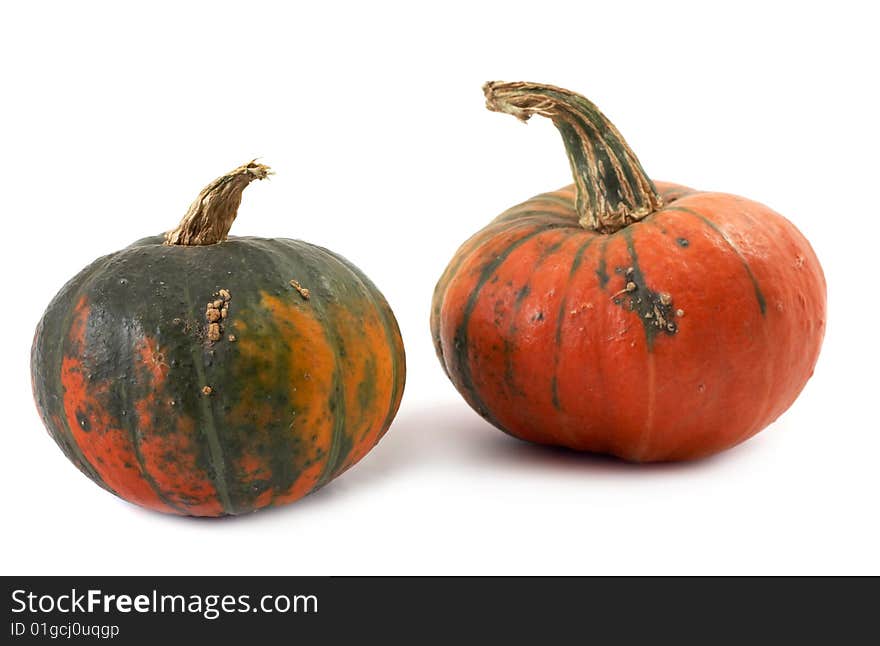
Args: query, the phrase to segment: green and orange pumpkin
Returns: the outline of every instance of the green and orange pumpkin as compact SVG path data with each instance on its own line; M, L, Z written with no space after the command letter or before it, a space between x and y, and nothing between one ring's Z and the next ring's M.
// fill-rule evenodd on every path
M576 183L532 198L504 212L460 247L439 281L434 294L431 323L436 352L446 372L468 403L495 426L523 440L609 454L633 461L685 460L707 456L742 442L770 424L792 404L814 371L825 329L826 289L822 268L808 241L789 221L762 204L733 195L701 191L649 179L619 132L589 100L566 90L542 84L492 82L484 87L488 108L526 120L535 114L550 118L562 135Z
M399 406L405 379L404 351L396 320L379 290L350 262L329 250L297 240L226 237L247 184L268 174L268 167L251 162L219 178L201 192L177 229L164 236L146 238L93 262L63 287L51 303L37 328L32 351L32 379L37 406L48 431L68 458L94 482L126 500L162 512L198 516L237 514L294 501L327 483L360 460L386 432Z

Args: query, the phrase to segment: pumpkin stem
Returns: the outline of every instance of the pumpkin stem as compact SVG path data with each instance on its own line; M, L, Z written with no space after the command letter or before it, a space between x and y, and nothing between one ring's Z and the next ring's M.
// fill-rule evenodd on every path
M662 199L633 152L614 126L591 101L580 95L554 86L522 82L509 83L494 81L483 85L487 109L510 114L525 122L534 114L550 118L562 135L576 185L576 208L581 226L604 233L615 232L661 208Z
M236 216L244 189L255 179L262 180L272 173L269 167L253 160L216 179L204 188L189 208L177 228L166 233L164 245L184 245L188 246L209 245L224 241Z

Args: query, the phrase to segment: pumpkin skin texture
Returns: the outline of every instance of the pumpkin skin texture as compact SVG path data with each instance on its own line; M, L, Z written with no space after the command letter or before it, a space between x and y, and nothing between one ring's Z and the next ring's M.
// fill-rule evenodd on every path
M231 238L205 246L165 245L160 237L147 238L92 263L60 290L38 325L32 351L32 376L36 403L47 429L68 458L98 485L135 504L167 513L200 516L239 514L291 502L324 485L360 460L386 432L400 404L405 375L404 350L395 318L379 290L352 263L321 247L290 239Z
M501 214L459 248L434 291L431 324L436 352L449 378L471 406L495 426L523 440L613 455L637 463L701 458L741 443L771 423L791 405L814 371L824 333L826 297L823 271L809 243L788 220L761 204L734 195L702 192L658 181L655 192L662 206L614 231L603 233L582 226L575 185L537 196Z

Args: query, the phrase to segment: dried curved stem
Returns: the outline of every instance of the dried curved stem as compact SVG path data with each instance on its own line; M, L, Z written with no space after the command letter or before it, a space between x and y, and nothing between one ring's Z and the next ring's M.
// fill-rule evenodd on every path
M271 174L269 167L253 160L216 179L203 189L190 207L178 226L166 234L164 244L193 246L214 244L226 240L228 233L237 213L243 191L253 180L261 180Z

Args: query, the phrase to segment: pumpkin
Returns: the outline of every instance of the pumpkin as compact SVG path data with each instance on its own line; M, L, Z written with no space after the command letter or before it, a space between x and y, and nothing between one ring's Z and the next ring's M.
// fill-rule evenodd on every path
M562 135L575 182L559 190L538 195L502 213L459 248L434 290L431 323L436 352L449 378L472 408L497 427L522 440L614 455L635 462L686 460L710 455L744 441L770 424L793 403L814 370L825 330L826 290L823 272L810 244L792 223L762 204L729 194L699 191L675 184L651 181L618 131L590 100L549 84L491 82L484 87L488 108L526 120L535 114L550 118Z
M405 375L404 350L395 318L377 287L349 261L324 248L296 240L226 237L247 184L268 175L268 167L252 161L217 179L200 193L178 228L166 235L146 238L93 262L65 285L50 304L36 330L32 353L32 379L36 403L46 428L67 457L96 484L129 501L160 512L197 516L238 514L295 501L333 479L360 460L386 432L400 404Z

